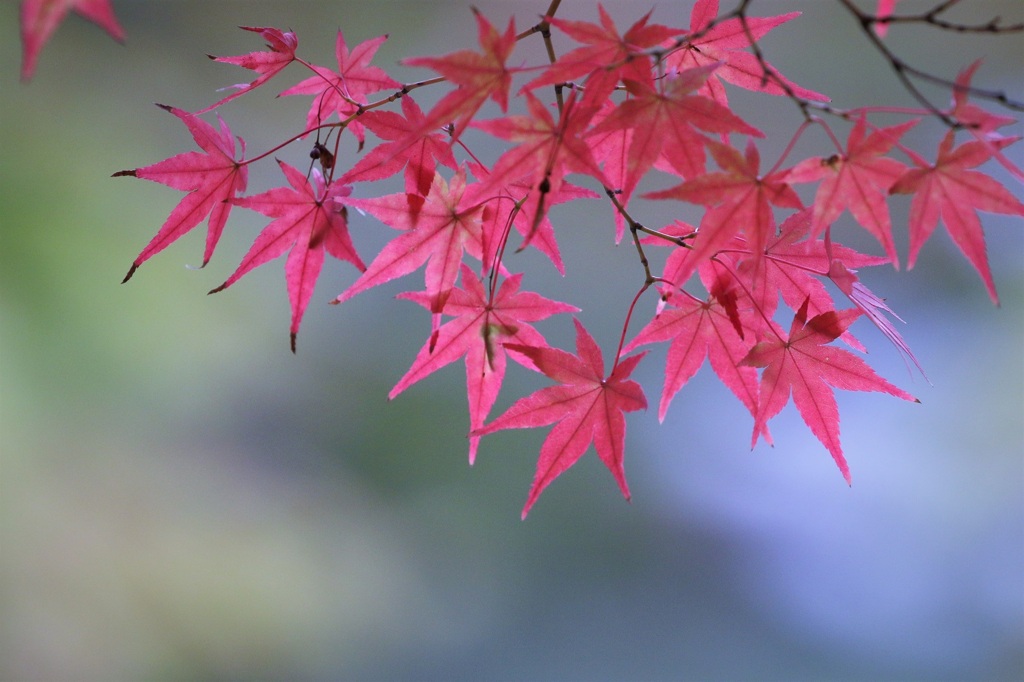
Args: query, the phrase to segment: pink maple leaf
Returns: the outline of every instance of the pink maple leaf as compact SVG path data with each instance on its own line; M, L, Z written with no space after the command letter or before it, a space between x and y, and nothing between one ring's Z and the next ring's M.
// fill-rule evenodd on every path
M717 376L747 408L753 417L757 413L758 399L757 373L755 368L739 364L749 351L749 344L745 343L720 301L720 281L709 281L711 293L705 302L689 294L671 296L669 308L655 316L622 351L629 352L638 346L671 340L667 354L664 384L658 414L659 421L663 421L673 397L696 373L706 358ZM702 268L702 275L707 271L710 280L710 268Z
M452 138L457 139L482 105L490 98L498 104L503 112L508 109L508 94L515 69L507 67L506 63L516 44L514 20L510 20L504 33L500 33L479 11L473 8L478 27L478 40L483 50L480 54L471 50L462 50L440 57L417 57L404 60L403 64L431 68L458 87L442 98L427 115L427 120L422 129L416 132L412 137L429 132L437 128L452 124Z
M416 137L412 144L407 144L411 132L423 129L426 122L423 112L410 95L402 97L402 115L387 111L368 111L360 117L360 122L387 143L378 145L340 178L341 182L347 183L379 180L392 176L404 167L406 192L425 196L429 191L436 172L436 163L440 163L454 170L457 165L448 139L439 132L430 133Z
M389 37L385 35L362 42L350 51L340 29L336 39L336 58L338 65L337 70L321 66L309 65L316 74L283 91L280 96L303 95L313 95L314 99L308 112L306 126L310 129L325 122L332 114L337 113L342 120L356 113L367 100L368 94L391 88L400 88L401 84L389 77L383 69L370 64L379 47ZM359 121L353 121L348 127L359 139L363 140L362 125Z
M643 52L679 34L682 30L658 24L648 24L650 12L639 19L622 36L604 6L598 3L600 24L547 17L548 22L582 45L558 58L543 74L526 85L523 89L534 89L540 86L572 81L587 74L585 101L588 105L597 105L605 100L620 80L651 81L651 58Z
M933 233L941 216L951 237L980 275L994 303L998 304L998 298L987 258L984 235L977 210L1012 215L1024 215L1024 204L1004 187L987 175L970 169L988 160L993 155L989 145L981 141L971 141L954 148L954 132L949 131L940 144L937 159L932 166L908 170L891 188L891 192L913 194L909 215L910 243L907 268L913 267L920 249ZM1013 138L1003 138L1001 146L1014 142Z
M566 173L577 172L595 177L604 187L608 184L594 157L590 147L581 136L591 117L590 112L576 104L576 92L571 93L565 102L560 118L556 122L548 109L530 91L524 94L530 116L513 116L492 120L477 122L473 125L501 138L517 142L496 161L492 168L473 189L474 195L483 200L489 199L495 190L515 182L527 184L532 221L526 234L526 244L530 243L546 216L554 197L560 195Z
M995 132L999 128L1016 123L1016 119L1009 116L998 115L970 102L971 82L976 71L981 65L981 60L977 60L958 74L953 91L953 101L948 113L952 118L965 125L968 131L978 140L986 144L995 159L1019 181L1024 182L1024 171L1002 153L1002 148L1009 144L1006 140L1015 140L1015 138L1006 138Z
M674 188L647 194L647 198L663 199L672 198L715 207L707 212L701 226L701 230L693 244L693 260L699 262L717 251L740 231L745 236L752 254L756 257L763 252L767 243L776 233L772 205L798 209L803 207L800 199L779 172L763 176L760 172L760 156L752 139L748 139L744 155L730 146L710 140L706 142L720 168L720 172L704 173Z
M123 42L125 35L115 16L109 0L23 0L20 9L20 24L22 44L22 57L21 80L26 82L32 79L41 50L65 18L69 11L74 11L104 29L111 37L119 42Z
M969 129L971 133L980 139L984 139L1000 128L1015 123L1016 119L1009 116L996 115L970 102L971 82L982 61L978 60L958 73L953 90L953 100L950 115Z
M595 134L621 128L629 128L634 131L627 153L624 189L631 190L652 167L661 154L685 177L692 177L704 170L704 147L708 140L698 130L722 134L737 132L763 138L762 133L745 122L724 106L704 96L693 94L714 69L713 65L669 75L659 80L656 87L635 81L627 81L626 86L632 96L622 103L593 129Z
M466 186L465 169L460 169L448 184L438 173L425 199L417 194L402 193L367 199L345 199L346 204L368 212L390 226L403 232L389 242L354 283L335 299L333 303L341 303L362 292L409 273L426 263L426 289L431 299L430 312L440 313L456 281L463 254L467 249L475 258L482 258L482 237L479 216L481 208L478 204L462 201Z
M444 308L444 314L456 317L441 326L435 337L425 343L407 372L389 393L389 399L393 399L410 386L460 358L465 358L467 394L469 403L470 432L482 427L500 390L506 370L506 354L530 369L537 369L528 356L508 349L504 344L509 343L540 348L548 346L543 337L530 323L545 319L555 314L579 311L573 306L548 299L536 293L520 291L521 274L513 275L503 281L491 298L480 278L467 266L463 264L461 275L463 288L454 288ZM430 309L430 297L424 292L400 294L401 298L412 300ZM469 463L474 464L480 436L469 435Z
M512 344L506 346L507 350L520 353L530 358L541 372L560 383L520 399L487 426L473 431L472 435L481 436L512 428L534 428L556 423L542 445L533 484L522 512L523 519L545 488L579 459L593 442L599 457L612 474L626 499L630 498L623 467L624 444L626 429L624 413L646 409L647 403L641 386L628 378L646 352L621 359L606 378L600 348L579 321L575 320L577 339L577 355L559 349Z
M593 177L604 185L608 184L593 155L591 148L582 137L591 117L589 111L577 104L574 90L565 103L560 119L556 122L548 108L529 91L524 94L529 114L476 122L472 125L500 138L516 143L496 161L487 177L481 180L480 193L485 194L490 190L511 180L527 178L533 186L541 186L546 178L550 186L541 192L551 191L550 184L554 181L560 181L565 174L573 172L583 173Z
M723 105L727 105L727 96L721 80L742 88L772 95L787 95L787 89L795 96L814 101L828 101L828 97L795 84L786 78L767 62L759 61L757 56L745 50L751 46L751 40L759 41L773 29L801 14L796 12L770 17L746 17L742 20L736 16L709 27L719 14L718 0L697 0L691 13L690 33L698 37L688 40L683 48L668 55L666 62L670 68L681 70L719 63L719 67L700 91Z
M276 258L291 248L285 267L285 276L292 312L290 332L291 346L293 353L300 324L323 265L325 252L340 260L348 261L363 271L365 266L356 252L349 236L345 209L337 199L350 193L350 188L334 183L326 186L316 169L313 184L299 170L279 160L279 165L290 186L275 188L261 194L234 199L235 204L275 218L258 236L234 273L222 284L208 293L216 293L230 286L251 270Z
M759 434L770 419L779 413L791 396L803 420L831 454L847 482L851 481L850 472L840 444L838 410L832 388L847 390L883 392L909 401L920 402L912 396L881 378L862 360L846 350L826 345L843 334L851 323L863 313L858 309L825 312L807 320L808 301L806 300L795 315L787 338L780 329L775 329L775 338L756 344L740 364L764 368L761 378L759 402L751 446L755 445Z
M256 51L240 56L217 57L208 55L214 61L231 64L256 72L259 77L248 83L241 83L223 88L235 90L232 94L196 113L204 113L220 106L264 84L279 73L296 59L295 51L298 45L298 39L293 31L284 32L277 28L241 26L243 30L258 33L266 42L268 51Z
M792 168L785 179L792 184L821 180L814 201L811 237L817 237L848 208L858 223L876 237L883 247L890 262L897 267L899 263L891 230L891 221L887 201L890 188L907 169L903 163L885 156L905 133L919 121L915 120L877 130L867 135L867 118L863 115L858 118L849 135L845 154L823 158L812 158L804 160Z
M820 279L833 272L832 268L840 266L852 269L880 265L888 261L883 257L863 254L842 245L832 243L828 228L825 239L807 239L811 223L811 209L804 209L787 218L779 228L779 234L768 242L761 257L749 257L739 249L733 254L740 259L736 269L749 283L751 299L765 317L773 317L777 308L779 296L794 310L798 309L805 299L809 299L808 314L812 316L834 309L835 303ZM848 332L844 332L840 338L853 348L864 352L864 346ZM840 284L840 289L849 295L848 291Z
M508 230L513 227L525 238L519 251L531 245L548 257L559 272L564 275L565 271L553 225L546 214L550 206L585 198L598 198L597 194L591 190L563 181L558 186L543 194L543 201L534 183L532 174L508 181L485 192L479 191L491 173L478 164L469 164L473 174L482 180L467 187L467 201L483 204L481 216L483 228L484 262L487 267L493 262Z
M236 195L245 190L247 182L247 168L240 159L235 158L236 148L234 139L227 124L221 118L219 131L195 115L170 106L158 105L182 120L203 152L190 152L177 155L149 166L115 173L114 177L131 176L154 181L188 193L173 210L157 234L136 258L123 281L127 282L140 265L194 228L209 215L207 239L202 264L206 265L210 259L221 235ZM243 157L245 148L244 141L238 137Z

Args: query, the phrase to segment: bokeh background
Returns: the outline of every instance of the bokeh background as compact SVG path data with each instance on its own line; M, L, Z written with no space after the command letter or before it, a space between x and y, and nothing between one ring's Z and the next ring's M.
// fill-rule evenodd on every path
M977 276L943 233L931 240L912 273L877 268L864 278L908 323L901 329L932 381L908 372L895 350L865 321L856 326L879 373L920 397L920 406L873 394L840 394L843 439L855 483L850 489L791 406L772 424L777 446L749 449L750 418L706 367L675 400L664 426L655 417L665 351L655 351L638 373L653 408L630 418L626 469L635 499L627 505L592 452L546 492L525 523L518 519L544 432L500 434L485 440L476 467L466 466L464 372L455 365L388 402L385 395L411 361L430 324L420 309L391 297L420 283L420 273L335 308L322 305L354 279L352 268L334 263L322 276L294 357L287 348L288 307L280 261L263 267L223 294L204 296L230 273L266 220L236 209L213 263L198 272L203 229L144 265L128 285L119 284L128 266L181 196L164 186L109 175L193 148L184 127L152 102L199 110L248 73L205 58L254 51L260 43L235 25L292 27L307 60L332 65L335 30L342 27L350 45L390 32L376 61L409 81L426 74L395 66L400 58L476 46L472 16L466 2L113 1L129 40L121 47L81 18L69 18L46 49L30 86L18 83L17 3L0 5L0 280L0 680L243 679L646 679L1019 679L1024 673L1024 242L1020 219L985 216L992 267L1003 305L994 308ZM806 12L764 42L772 62L801 85L832 94L838 105L909 103L884 64L833 2L765 2L760 13ZM581 319L611 349L638 278L633 247L611 245L607 209L597 202L556 214L570 277L562 279L525 252L512 268L539 268L538 289L584 307ZM889 39L909 59L947 75L984 55L977 84L1023 94L1021 37L983 39L896 28ZM254 154L298 129L308 98L273 99L284 84L226 106L222 113ZM761 149L772 160L798 122L791 104L734 96L754 125L781 132ZM546 0L475 3L501 26L513 12L522 28L544 10ZM973 2L967 15L1024 19L1020 2ZM691 2L659 2L654 20L686 26ZM364 254L390 232L367 218L352 230ZM514 369L501 406L539 384ZM928 123L907 137L930 156L939 131ZM605 2L624 27L647 6ZM567 318L542 327L557 344L572 344ZM252 171L252 191L279 184L275 168ZM591 3L565 2L561 15L595 20ZM893 210L901 253L906 254L905 204ZM878 251L845 221L839 238ZM646 222L670 219L664 205L645 208ZM279 154L299 166L307 150L298 145ZM1019 195L1022 187L996 168L994 175Z

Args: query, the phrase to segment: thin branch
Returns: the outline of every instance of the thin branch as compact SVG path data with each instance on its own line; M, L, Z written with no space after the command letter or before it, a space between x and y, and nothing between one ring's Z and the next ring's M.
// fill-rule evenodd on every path
M881 24L914 23L922 23L931 25L939 29L960 33L977 33L1002 34L1020 32L1024 31L1024 23L1001 25L1002 21L1001 17L996 16L984 23L972 24L948 21L938 17L943 13L959 2L959 0L947 0L925 13L914 15L892 15L885 17L872 17L870 22Z
M838 0L858 20L863 32L878 52L889 62L897 77L906 90L932 115L954 129L962 128L966 126L932 103L919 89L910 78L910 76L948 88L955 91L964 91L976 97L995 101L1012 110L1024 111L1024 103L1013 101L1003 92L959 85L954 81L937 76L906 63L892 52L873 29L874 24L879 22L879 17L862 12L851 0ZM935 22L936 15L954 5L956 0L948 0L929 12L917 18L916 21L938 26Z

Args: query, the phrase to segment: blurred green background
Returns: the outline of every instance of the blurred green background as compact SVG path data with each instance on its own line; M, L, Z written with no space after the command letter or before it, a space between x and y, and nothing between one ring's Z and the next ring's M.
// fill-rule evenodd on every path
M676 399L663 426L655 418L665 351L655 351L638 372L653 408L630 418L626 469L634 500L626 505L592 451L545 493L525 523L518 520L544 432L499 434L484 441L476 467L466 466L464 371L455 365L388 403L386 394L411 361L430 325L420 309L390 297L423 281L419 273L335 308L322 305L355 278L350 266L327 266L305 320L296 357L288 351L288 307L279 260L215 297L203 295L229 275L266 220L238 208L211 264L199 272L203 228L144 265L127 286L120 279L181 196L160 185L109 175L194 148L184 127L152 102L199 110L248 73L205 58L255 51L260 41L235 25L291 27L307 60L330 65L337 26L352 44L389 32L376 61L404 80L426 75L395 66L400 58L476 46L472 16L465 2L113 2L129 41L120 47L91 24L72 16L47 46L32 84L18 83L17 3L0 6L0 304L0 680L243 679L816 679L1019 679L1024 673L1024 240L1019 219L984 217L1002 307L992 307L979 280L945 234L935 236L910 274L884 269L861 274L909 323L901 329L935 385L909 375L895 351L865 322L856 326L879 373L922 398L919 406L873 394L840 394L844 447L854 474L852 490L790 406L772 425L777 447L749 450L750 418L706 368ZM830 93L839 105L908 103L883 64L833 3L765 2L763 12L806 11L764 43L772 62L801 85ZM611 349L638 278L633 251L580 231L610 229L604 204L557 214L569 275L564 281L526 253L511 268L541 268L537 289L585 308L580 319ZM926 67L948 75L986 55L977 83L1021 93L1021 40L971 38L893 29L890 43ZM273 99L295 76L224 108L223 114L253 155L298 130L308 98ZM772 160L797 122L792 105L737 96L737 106L761 129L783 131L761 151ZM513 12L522 28L546 8L546 0L475 3L501 26ZM1022 20L1020 2L971 2L975 16ZM354 221L353 237L364 255L389 231L368 220ZM653 19L688 26L689 2L662 2ZM513 369L500 408L538 383ZM940 132L928 123L910 137L929 157ZM625 27L646 5L605 2ZM251 192L281 182L271 167L252 171ZM564 2L562 16L595 20L591 3ZM572 343L567 318L542 327L560 345ZM670 219L661 205L646 208L645 222ZM295 146L280 156L301 166L306 151ZM1019 195L1021 186L997 169L992 173ZM905 225L906 204L895 204L894 224ZM874 248L846 223L851 242Z

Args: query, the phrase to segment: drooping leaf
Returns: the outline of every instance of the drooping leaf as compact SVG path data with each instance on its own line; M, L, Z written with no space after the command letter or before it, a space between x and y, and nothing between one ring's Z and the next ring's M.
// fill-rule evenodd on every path
M132 176L154 181L188 193L171 213L157 234L136 258L123 281L127 282L141 264L191 230L209 215L207 239L202 264L207 265L221 235L237 194L245 191L247 180L247 169L241 158L235 159L236 149L235 141L227 124L221 118L219 131L198 117L175 107L158 105L182 120L203 152L190 152L177 155L149 166L115 173L115 177ZM242 157L245 149L244 141L238 137Z
M524 519L544 488L579 460L592 442L600 458L612 473L626 499L630 498L623 467L624 443L626 430L624 413L647 408L647 403L642 388L628 378L646 352L621 359L606 378L600 348L580 322L576 320L577 354L573 355L559 349L512 344L505 346L510 351L519 352L531 359L539 370L560 384L537 391L519 400L487 426L473 431L472 435L481 436L512 428L534 428L556 423L543 443L534 480L522 513Z
M326 185L315 168L313 184L298 170L284 162L277 161L291 187L279 187L260 194L234 199L236 205L276 218L264 228L234 273L222 284L208 293L215 293L227 288L253 269L278 257L290 249L285 268L286 281L292 312L290 335L292 352L304 312L312 295L323 264L325 252L338 259L348 261L361 270L366 268L355 250L348 232L345 207L337 200L350 192L350 188L336 183Z
M923 376L927 379L923 368L908 345L887 316L892 315L897 321L904 322L882 299L861 283L853 270L848 269L841 260L833 260L830 266L829 277L836 285L890 341L900 352L905 361L908 359L913 362Z

